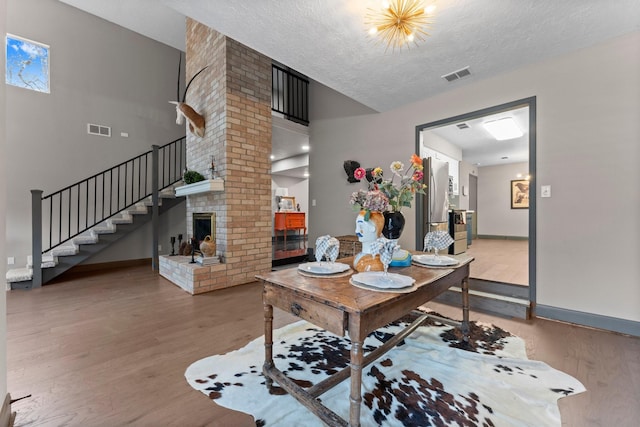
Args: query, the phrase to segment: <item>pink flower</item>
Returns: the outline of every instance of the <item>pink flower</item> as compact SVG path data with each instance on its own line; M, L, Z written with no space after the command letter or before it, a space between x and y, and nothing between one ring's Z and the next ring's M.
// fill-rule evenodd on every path
M412 178L414 181L421 181L424 175L422 171L420 170L416 170L413 175Z
M358 180L362 180L366 175L366 171L364 168L360 167L354 171L354 178Z

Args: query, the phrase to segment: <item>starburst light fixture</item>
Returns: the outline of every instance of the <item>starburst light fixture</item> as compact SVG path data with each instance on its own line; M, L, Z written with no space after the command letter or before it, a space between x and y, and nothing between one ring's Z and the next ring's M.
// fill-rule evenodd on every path
M431 24L435 5L431 4L425 6L422 0L390 0L382 2L382 6L379 10L369 9L365 17L365 23L369 30L369 34L379 36L381 42L387 43L387 50L390 46L392 49L405 47L409 48L410 42L424 41L426 36L430 35L426 32L426 27Z

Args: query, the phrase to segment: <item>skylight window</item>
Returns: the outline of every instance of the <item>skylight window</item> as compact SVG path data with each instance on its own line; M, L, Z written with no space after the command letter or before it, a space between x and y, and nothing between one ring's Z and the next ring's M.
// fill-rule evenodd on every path
M486 130L497 140L507 140L517 138L523 136L523 132L522 131L511 117L507 117L500 119L491 121L483 123Z

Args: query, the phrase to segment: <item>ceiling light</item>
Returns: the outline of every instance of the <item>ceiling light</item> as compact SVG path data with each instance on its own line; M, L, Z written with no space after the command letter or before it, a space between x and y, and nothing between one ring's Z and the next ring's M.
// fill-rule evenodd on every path
M309 172L304 172L303 176L305 177L309 177Z
M522 131L511 117L501 119L495 120L483 123L484 126L489 133L497 140L506 140L524 136Z
M309 151L310 148L309 145L304 145L301 147L303 151Z
M272 160L276 159L275 158L275 157L272 153L270 156L271 161Z
M423 41L425 36L429 35L425 30L426 26L431 23L430 19L435 9L435 5L431 4L426 7L423 4L422 0L391 0L382 2L382 7L377 10L369 8L365 18L365 23L368 28L369 34L379 36L380 40L393 49L406 46L410 43L418 40Z

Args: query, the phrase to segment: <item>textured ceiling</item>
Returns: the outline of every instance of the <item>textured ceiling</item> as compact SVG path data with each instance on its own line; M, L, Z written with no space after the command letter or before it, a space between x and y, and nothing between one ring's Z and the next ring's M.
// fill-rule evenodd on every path
M437 10L426 40L407 49L392 51L375 42L367 33L363 20L368 8L378 7L378 0L79 0L59 0L181 50L185 50L185 16L189 16L240 42L377 111L387 111L475 81L582 48L627 33L640 30L640 0L470 0L437 0ZM482 127L471 123L471 128L460 132L454 125L433 130L462 148L464 161L486 165L506 163L501 157L508 156L510 161L526 161L528 157L526 138L499 143L488 140ZM305 154L302 148L307 136L292 129L274 127L273 152L276 160L291 158ZM468 66L472 75L448 84L441 76ZM297 167L281 173L302 178L305 167Z
M190 0L60 0L184 51L184 16L190 16L234 39L378 111L386 111L465 84L577 49L589 46L609 38L640 29L640 0L618 0L614 2L603 0L438 0L435 18L429 31L432 35L418 45L399 51L385 51L385 46L374 42L366 32L364 16L368 8L375 8L381 2L374 0L281 0L274 1ZM441 76L467 66L471 68L472 76L448 84Z

